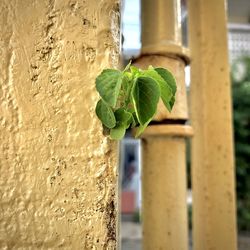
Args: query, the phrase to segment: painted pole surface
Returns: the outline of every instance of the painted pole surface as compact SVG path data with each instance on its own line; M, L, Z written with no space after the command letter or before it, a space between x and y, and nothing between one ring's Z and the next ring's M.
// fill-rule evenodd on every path
M162 125L150 125L145 131L143 135L142 181L143 185L142 193L143 211L142 215L143 221L143 250L150 250L156 249L169 250L188 250L188 238L187 215L186 192L185 146L185 138L191 134L191 127L183 125L188 118L186 91L184 79L185 75L184 69L187 57L184 49L181 45L180 1L172 0L142 0L142 55L134 61L134 64L142 68L146 68L150 65L157 67L169 68L175 76L177 81L177 99L175 107L171 113L167 112L163 104L159 104L157 113L154 120ZM182 124L175 124L178 120Z
M185 159L185 140L182 138L174 138L168 135L168 136L147 137L143 144L143 153L144 157L143 162L143 170L142 174L143 182L143 238L143 249L147 250L158 249L179 249L181 250L188 249L187 244L187 225L186 202L186 192L185 188L186 184Z
M194 129L194 136L192 142L192 177L193 199L193 242L195 250L223 250L221 249L233 250L237 249L236 232L235 189L235 180L234 159L232 132L231 88L229 76L227 37L226 1L222 0L213 0L209 1L197 0L189 0L189 25L190 39L189 41L192 61L191 62L191 122Z
M109 141L102 133L102 126L95 114L95 106L98 96L95 90L95 78L105 67L117 67L119 58L119 2L114 0L66 1L0 0L0 146L0 249L117 249L117 229L117 159L116 152L117 144Z

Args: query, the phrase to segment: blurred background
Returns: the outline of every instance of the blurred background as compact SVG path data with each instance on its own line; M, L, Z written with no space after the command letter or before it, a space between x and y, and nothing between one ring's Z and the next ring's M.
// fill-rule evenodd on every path
M237 195L238 245L240 250L250 250L250 0L228 0L228 47L231 71L231 80L233 103L234 136ZM141 224L142 220L140 210L141 212L141 145L140 140L132 139L131 134L128 132L125 139L121 141L120 154L120 167L121 223L121 242L122 250L134 250L141 249L141 237L142 239ZM139 55L141 47L140 34L140 0L122 0L122 53L125 64L130 59ZM192 185L190 175L190 170L191 164L189 153L189 141L187 141L188 148L187 153L188 193L187 197L190 233L192 230L192 225L191 221L192 211ZM181 17L182 21L182 26L183 44L188 47L187 40L187 26L188 14L186 4L187 0L183 0ZM186 83L188 90L190 83L190 70L188 65L186 68ZM190 249L193 247L190 241Z

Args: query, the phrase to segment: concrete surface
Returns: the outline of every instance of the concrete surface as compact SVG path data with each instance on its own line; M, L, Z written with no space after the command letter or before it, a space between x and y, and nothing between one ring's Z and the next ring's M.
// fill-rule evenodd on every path
M116 249L117 208L116 204L117 176L116 143L112 143L103 135L102 126L95 114L95 106L99 97L95 89L95 78L105 68L118 66L119 56L119 0L93 0L89 1L67 0L10 0L0 0L0 175L0 249Z
M142 233L141 224L132 222L122 222L121 225L121 238L122 236L121 245L122 246L121 250L142 250ZM250 232L248 233L241 233L238 237L238 250L249 250L250 248ZM191 245L191 241L190 244L189 249L191 250L192 249Z

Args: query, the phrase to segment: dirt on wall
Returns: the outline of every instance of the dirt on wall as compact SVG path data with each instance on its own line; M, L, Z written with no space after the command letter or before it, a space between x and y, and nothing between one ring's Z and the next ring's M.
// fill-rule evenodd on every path
M116 153L117 145L102 135L102 127L95 115L95 104L98 98L95 88L94 80L104 67L118 67L119 51L119 3L115 0L93 0L89 1L67 0L21 0L1 0L0 5L0 172L0 249L116 249L117 231L116 227L117 207L116 201L117 191L117 160Z

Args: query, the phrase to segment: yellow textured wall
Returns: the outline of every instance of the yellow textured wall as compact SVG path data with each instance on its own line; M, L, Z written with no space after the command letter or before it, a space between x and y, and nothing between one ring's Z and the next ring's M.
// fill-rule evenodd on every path
M116 249L116 179L117 172L116 145L102 135L102 128L94 113L95 104L98 98L94 83L95 76L105 67L116 67L118 63L119 29L119 3L115 0L72 1L68 0L0 0L0 175L0 249L56 249L60 247L64 249Z

